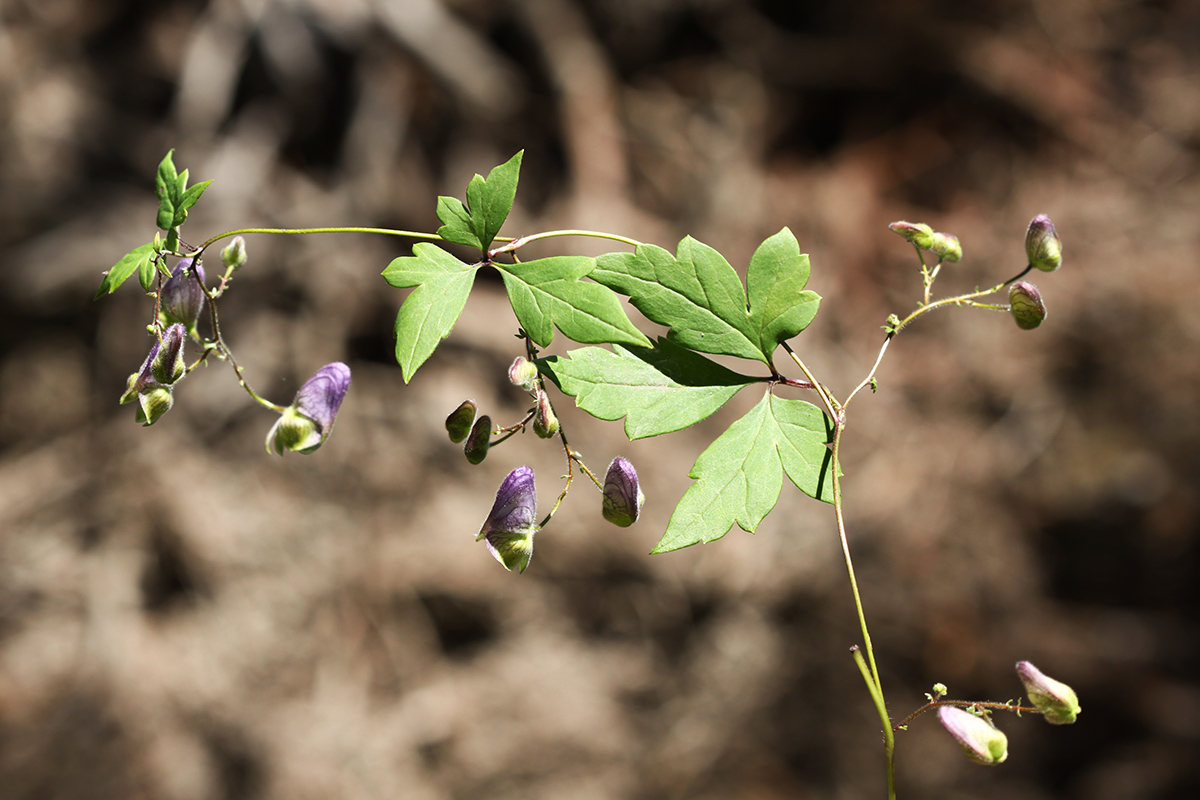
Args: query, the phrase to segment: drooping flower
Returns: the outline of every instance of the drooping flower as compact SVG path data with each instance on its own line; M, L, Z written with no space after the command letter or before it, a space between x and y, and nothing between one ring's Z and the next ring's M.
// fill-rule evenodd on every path
M340 362L334 362L324 366L305 382L298 392L293 403L285 409L269 431L266 438L266 449L282 455L285 450L308 454L319 448L329 436L337 414L351 381L351 373L348 366Z
M510 366L508 374L510 382L515 386L519 386L531 392L538 375L538 367L523 356L517 356Z
M1062 248L1062 243L1050 218L1044 214L1039 214L1032 219L1027 230L1025 245L1029 264L1039 270L1048 272L1058 269L1061 264Z
M633 524L638 518L644 499L639 483L636 471L631 463L622 456L613 459L608 468L603 488L602 514L606 520L621 527L627 527Z
M899 221L888 224L891 230L922 249L929 249L933 242L934 231L930 226L924 223L910 223L906 221Z
M475 540L484 540L491 554L509 571L516 569L522 573L528 565L532 555L534 535L538 529L536 491L534 471L530 466L522 466L514 470L505 478L497 492L493 505Z
M1016 669L1032 704L1041 711L1045 720L1054 725L1073 724L1081 710L1077 695L1071 687L1047 676L1028 661L1017 662Z
M159 382L154 376L154 365L161 346L159 342L155 342L138 371L129 376L126 390L119 402L124 404L137 400L139 404L136 420L146 426L152 425L173 406L173 396L171 386Z
M962 247L958 237L950 234L934 232L929 250L946 262L956 262L960 260L963 254Z
M194 336L199 317L204 308L205 296L200 284L205 280L203 265L195 265L193 270L194 258L183 258L176 264L169 279L164 282L160 296L161 315L165 324L181 323L190 335Z
M1047 316L1046 307L1039 291L1034 284L1024 281L1018 281L1011 284L1009 291L1010 311L1014 319L1020 328L1024 330L1029 330L1037 328Z
M537 404L532 427L537 436L544 439L551 438L559 432L560 424L547 395L543 389L537 389Z
M962 747L965 753L971 760L984 765L995 765L1007 760L1007 738L1004 733L995 728L989 719L972 714L960 708L948 705L939 707L938 712L939 721Z

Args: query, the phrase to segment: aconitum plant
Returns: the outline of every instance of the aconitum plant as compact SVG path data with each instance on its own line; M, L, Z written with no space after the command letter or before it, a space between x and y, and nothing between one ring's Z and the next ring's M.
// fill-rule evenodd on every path
M507 374L514 391L526 394L529 408L521 418L500 427L469 398L447 413L446 432L471 464L479 464L511 437L528 429L562 451L566 469L553 506L539 519L534 469L518 465L505 477L478 531L467 531L506 569L520 573L531 567L536 536L548 527L580 474L598 489L600 516L621 528L636 524L645 497L633 463L616 455L601 480L571 444L553 398L569 396L578 408L604 421L624 420L623 434L631 440L679 431L712 415L742 390L756 392L760 400L702 451L688 475L694 482L678 501L653 554L721 539L734 525L753 533L776 504L785 479L806 495L831 505L862 637L850 650L882 723L888 797L896 797L894 770L896 734L931 709L973 762L996 766L1007 759L1007 740L991 718L997 710L1038 716L1055 725L1073 723L1081 710L1074 690L1023 660L1016 667L1031 704L946 699L947 687L936 683L926 702L898 723L889 714L848 544L842 499L840 453L852 404L865 389L877 390L875 375L892 342L905 328L938 307L982 308L1008 312L1020 330L1035 330L1048 316L1040 289L1021 278L1034 269L1051 273L1062 264L1062 243L1048 215L1035 215L1025 234L1025 265L1015 276L984 289L938 298L932 292L944 266L965 257L960 239L924 223L893 222L889 227L913 247L922 295L907 316L889 315L875 364L854 388L840 397L808 368L797 340L819 312L821 297L807 288L811 263L788 227L763 240L748 262L745 283L720 252L688 236L673 251L613 233L561 229L513 237L499 236L515 198L523 153L469 181L465 199L438 197L439 229L432 233L373 228L246 228L220 233L193 248L180 239L180 228L210 182L190 186L168 152L156 172L159 234L122 257L105 275L95 297L110 294L135 274L154 307L150 316L154 341L142 366L130 376L121 403L138 402L136 419L149 427L169 411L187 375L209 359L228 362L249 398L279 415L265 436L267 452L312 454L327 441L351 383L350 369L339 361L319 367L287 407L273 403L252 389L220 329L219 303L248 259L247 235L376 233L418 241L381 271L387 285L409 291L395 319L396 359L407 384L456 325L480 269L499 272L512 308L517 352ZM623 249L596 257L557 256L521 261L520 251L528 242L578 235L617 242ZM648 321L667 327L667 335L651 340L628 318L622 296ZM215 281L204 269L212 247L225 240ZM479 257L465 262L441 246L447 242L475 249ZM580 346L554 354L555 334ZM738 370L719 364L710 356L737 358ZM189 365L185 353L188 340L197 352ZM205 310L209 332L200 333Z

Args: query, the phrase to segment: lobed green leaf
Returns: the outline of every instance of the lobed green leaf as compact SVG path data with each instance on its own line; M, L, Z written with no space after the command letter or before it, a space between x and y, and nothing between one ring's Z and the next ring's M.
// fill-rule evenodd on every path
M751 327L758 341L761 352L769 358L781 343L803 331L813 320L819 307L820 297L814 292L804 290L810 275L809 257L800 253L798 242L787 227L765 241L757 248L748 266L747 279Z
M445 196L439 196L437 206L437 216L443 224L437 231L438 236L449 242L484 249L472 226L470 213L462 202L456 198Z
M625 418L625 434L632 440L681 430L711 415L742 389L758 380L729 370L696 353L660 338L652 348L613 346L613 351L592 347L569 351L567 359L551 356L537 361L539 368L553 380L565 394L575 397L578 406L597 418L610 421Z
M660 553L722 538L736 522L746 532L753 532L777 502L784 474L802 491L814 498L832 501L832 454L827 445L832 439L832 424L820 409L804 401L780 398L768 393L756 407L734 423L700 455L688 476L698 480L688 489L674 511L665 533L652 552Z
M506 162L492 169L486 180L478 174L473 177L467 188L467 204L470 210L472 226L480 242L481 249L487 251L501 228L514 202L524 150L518 152Z
M125 255L111 268L106 272L98 289L93 297L98 300L102 295L110 294L135 273L141 273L144 264L152 263L156 252L156 247L154 241L135 248Z

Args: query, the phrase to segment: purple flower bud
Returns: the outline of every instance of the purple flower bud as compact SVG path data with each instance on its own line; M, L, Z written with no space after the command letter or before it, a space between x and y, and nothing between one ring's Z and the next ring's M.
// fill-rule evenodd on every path
M931 243L928 249L944 261L951 262L958 262L961 258L963 253L959 238L953 235L939 232L934 232Z
M1026 330L1031 330L1037 328L1047 316L1046 308L1039 291L1034 284L1024 281L1017 281L1010 285L1010 310L1013 317L1020 328Z
M137 400L139 404L136 420L147 426L152 425L173 406L173 396L171 387L160 383L154 376L154 365L161 348L159 343L155 341L139 370L129 376L126 390L121 397L119 403L124 404Z
M536 435L544 439L550 438L558 433L560 425L551 405L547 393L539 388L537 392L537 407L532 426Z
M1029 264L1039 270L1048 272L1058 269L1061 264L1062 243L1049 216L1040 213L1032 219L1027 230L1025 245Z
M244 265L247 259L247 252L244 237L239 235L232 240L221 252L221 259L225 267L231 270L236 269Z
M520 386L528 391L532 390L538 375L538 371L536 366L523 356L519 356L511 363L508 374L510 382L515 386Z
M1001 763L1007 759L1007 739L1003 732L996 729L988 719L970 713L960 708L948 705L939 707L938 713L939 720L946 729L958 742L971 760L984 765L993 765Z
M266 439L266 449L282 455L285 450L308 454L319 448L329 436L337 414L351 381L351 373L348 366L340 362L334 362L324 366L308 379L298 392L292 405L285 409L268 433Z
M1081 710L1076 693L1072 688L1045 675L1028 661L1017 662L1016 669L1032 704L1041 711L1045 720L1054 725L1073 724Z
M469 463L476 465L482 462L486 457L490 446L491 428L491 421L489 415L482 415L476 419L464 444L464 452Z
M645 497L640 488L637 474L632 464L623 457L616 457L609 465L603 488L602 514L606 520L621 527L628 527L637 521Z
M181 323L190 334L195 335L196 325L204 306L205 296L200 284L204 281L204 266L197 264L192 271L193 258L184 258L178 262L172 272L172 276L163 284L160 296L161 313L165 324Z
M164 333L161 343L151 363L151 371L155 380L163 384L169 385L174 383L182 377L186 369L183 350L186 333L182 324L177 323L170 326Z
M454 443L462 442L469 434L477 412L477 405L474 400L467 399L446 417L445 426L450 439Z
M923 249L929 249L933 241L933 230L929 225L922 223L911 223L904 221L898 221L889 224L889 228L894 232L900 235L908 241Z
M536 522L537 514L536 487L533 468L524 465L514 470L505 478L497 492L493 506L475 540L484 540L491 554L509 571L515 568L520 572L524 571L532 556L534 535L538 529Z

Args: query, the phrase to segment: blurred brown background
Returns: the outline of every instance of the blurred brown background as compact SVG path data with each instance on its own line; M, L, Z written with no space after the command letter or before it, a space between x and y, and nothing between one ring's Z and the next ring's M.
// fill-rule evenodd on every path
M559 401L574 446L599 468L618 453L637 463L649 498L642 521L627 531L606 526L586 485L571 494L523 576L506 574L473 539L503 475L521 463L537 468L544 509L558 491L561 455L526 435L471 469L441 432L441 418L467 395L505 422L518 417L525 399L504 381L515 325L496 282L480 283L456 332L407 387L392 359L391 322L403 297L377 276L408 244L379 236L249 237L250 261L222 306L225 333L256 388L281 403L323 362L346 359L355 377L332 439L313 456L267 457L261 443L273 416L249 402L223 364L189 376L164 420L145 430L116 401L147 348L151 306L131 287L92 303L102 269L154 233L153 169L169 147L195 180L216 179L184 230L190 240L242 225L363 224L434 230L436 194L462 195L467 179L525 148L521 188L508 233L574 226L617 231L670 247L689 232L743 266L757 242L788 224L810 254L823 312L795 345L824 382L843 397L871 367L887 313L911 310L921 291L911 252L885 225L903 217L960 235L967 255L935 287L944 295L1007 278L1023 266L1023 228L1034 213L1050 213L1065 243L1064 268L1036 278L1051 312L1040 330L1025 333L997 313L941 311L899 336L880 372L880 390L853 407L845 456L850 535L893 715L905 716L937 680L957 696L1006 700L1021 692L1011 666L1026 657L1077 688L1085 712L1069 729L1009 717L1010 761L989 771L968 763L931 716L898 737L901 798L1188 798L1200 796L1200 652L1197 621L1200 446L1198 238L1200 199L1200 6L1188 1L1048 0L789 2L782 0L2 0L0 31L0 794L6 799L505 798L876 798L884 793L878 721L846 649L859 640L831 511L788 489L755 537L736 530L717 543L649 558L697 454L753 397L694 430L636 443Z

